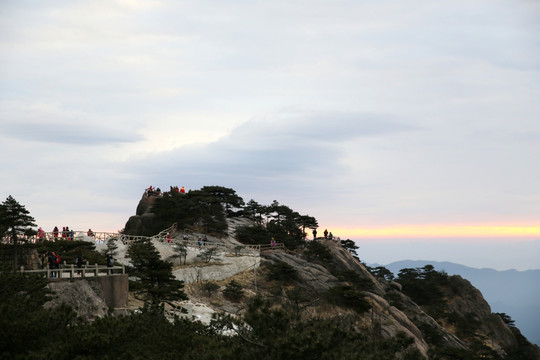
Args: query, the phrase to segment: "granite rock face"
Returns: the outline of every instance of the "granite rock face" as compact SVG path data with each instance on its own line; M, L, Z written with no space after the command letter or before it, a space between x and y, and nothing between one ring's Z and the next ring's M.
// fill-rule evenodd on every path
M155 196L147 196L145 193L140 200L136 209L136 215L131 216L128 220L126 224L124 229L124 233L128 235L135 235L148 233L148 230L151 226L156 216L151 212L152 205L156 198Z
M369 300L372 309L354 320L358 326L373 329L383 338L390 338L401 332L412 338L416 349L427 359L430 346L433 346L433 339L437 338L437 346L466 350L478 339L483 339L484 344L502 356L506 356L506 350L518 346L518 342L514 334L499 316L493 313L481 293L466 280L458 276L448 276L448 283L442 289L446 305L445 312L458 319L467 319L476 324L475 331L470 337L460 333L454 324L434 318L402 292L402 286L397 282L374 277L368 269L337 242L322 239L321 243L325 245L332 255L332 261L326 267L307 261L297 254L293 255L282 252L263 254L263 262L277 263L284 262L296 269L298 276L295 285L309 290L314 293L322 294L341 282L326 268L331 268L335 271L353 271L372 285L370 290L364 292L365 298Z

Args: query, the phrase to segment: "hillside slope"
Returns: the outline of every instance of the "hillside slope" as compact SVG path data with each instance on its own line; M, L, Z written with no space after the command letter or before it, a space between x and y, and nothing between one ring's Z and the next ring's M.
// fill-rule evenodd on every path
M511 270L499 271L485 268L479 269L449 262L441 262L421 260L402 260L384 266L397 275L402 268L421 267L431 263L437 271L444 271L450 275L459 275L470 281L472 285L479 289L484 297L488 302L494 312L506 313L511 316L525 336L533 343L540 345L540 299L540 270L533 270L521 271Z

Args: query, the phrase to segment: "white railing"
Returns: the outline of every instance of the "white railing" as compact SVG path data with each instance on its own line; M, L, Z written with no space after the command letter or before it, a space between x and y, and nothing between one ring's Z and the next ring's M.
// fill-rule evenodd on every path
M44 232L41 237L37 235L29 237L20 237L32 243L43 241L70 240L85 240L92 239L97 243L104 243L112 239L121 241L125 246L135 241L142 240L157 240L161 242L168 242L167 233L172 234L176 229L176 224L173 224L172 226L153 236L126 235L126 234L106 232L93 232L91 236L88 236L87 231L73 231L73 236L62 237L62 231L55 235L53 232ZM218 242L204 241L200 246L198 240L181 239L178 237L172 238L171 244L179 244L192 247L211 246L223 248L231 250L237 246ZM285 248L283 243L277 243L274 245L269 244L261 245L254 245L246 244L238 245L246 249L259 252L264 251L270 251L274 250L283 251ZM9 243L9 240L3 239L3 243Z

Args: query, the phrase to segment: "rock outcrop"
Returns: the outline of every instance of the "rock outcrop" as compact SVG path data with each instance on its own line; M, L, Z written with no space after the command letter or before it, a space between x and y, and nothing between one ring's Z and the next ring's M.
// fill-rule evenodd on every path
M141 200L140 200L136 209L136 215L131 216L128 220L125 226L124 231L125 234L130 235L147 234L155 218L155 214L152 213L151 210L152 205L156 198L156 196L148 196L145 194L143 194Z
M383 338L390 338L401 332L414 339L415 348L427 359L430 346L436 346L440 348L452 348L458 351L467 351L471 345L479 341L503 357L507 354L507 350L519 346L515 335L498 315L494 314L480 292L467 281L458 276L450 276L447 283L443 288L443 294L447 305L444 312L457 319L465 319L476 325L470 334L465 334L455 325L444 319L437 319L432 316L403 293L401 284L374 277L369 270L336 242L321 240L332 255L332 260L326 267L304 260L301 255L295 255L279 252L262 255L264 262L276 263L283 262L293 267L298 275L294 286L310 290L313 293L322 294L341 282L333 273L345 271L353 271L366 281L372 284L371 289L363 292L373 308L368 312L355 318L357 326L369 328ZM323 316L319 309L318 316Z

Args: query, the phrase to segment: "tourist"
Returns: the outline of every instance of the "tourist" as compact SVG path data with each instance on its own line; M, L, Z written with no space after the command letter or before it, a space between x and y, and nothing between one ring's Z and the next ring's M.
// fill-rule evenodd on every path
M55 268L55 254L52 250L48 255L49 269L52 270ZM51 271L50 274L51 278L55 278L56 277L56 273L55 271Z
M47 251L44 251L40 256L41 265L41 269L45 269L46 268L49 261Z
M113 267L114 265L114 260L111 254L108 254L106 259L107 267Z
M44 238L44 234L45 235L44 231L41 226L40 228L39 226L38 233L38 238L41 242Z
M85 260L82 255L83 254L79 254L76 260L76 264L79 269L81 268L82 268L83 264ZM83 273L79 270L77 272L78 275L80 275Z

